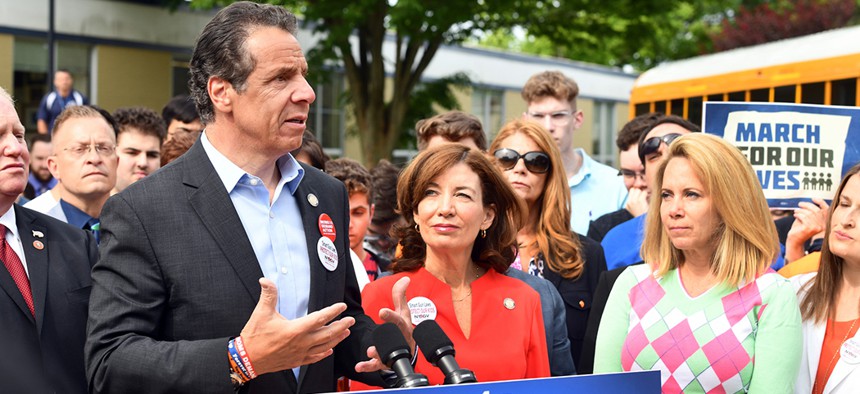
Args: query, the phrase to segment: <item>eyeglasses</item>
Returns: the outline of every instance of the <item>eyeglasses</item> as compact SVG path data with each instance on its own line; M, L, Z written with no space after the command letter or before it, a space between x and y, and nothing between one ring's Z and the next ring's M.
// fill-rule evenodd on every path
M645 178L645 173L644 171L640 172L638 172L626 169L621 169L618 174L618 176L622 176L625 178L629 179L633 179L640 178L644 180Z
M572 118L573 112L571 111L558 111L556 112L548 113L528 112L527 114L531 119L541 123L544 123L545 118L549 117L551 123L555 126L561 127L565 126L569 124Z
M86 145L79 145L68 147L62 150L68 152L73 156L79 158L90 152L93 148L99 156L104 157L108 157L112 155L115 151L116 147L112 145L98 144L90 144Z
M638 154L641 162L644 164L647 156L654 153L658 151L662 143L665 143L668 147L676 139L683 135L676 133L672 133L659 137L653 137L646 140L639 146L639 150Z
M494 152L494 156L503 170L509 170L515 167L520 158L522 158L527 169L533 173L545 173L549 170L551 162L549 156L545 153L537 151L528 152L521 155L521 154L514 150L505 148L506 149L499 149Z

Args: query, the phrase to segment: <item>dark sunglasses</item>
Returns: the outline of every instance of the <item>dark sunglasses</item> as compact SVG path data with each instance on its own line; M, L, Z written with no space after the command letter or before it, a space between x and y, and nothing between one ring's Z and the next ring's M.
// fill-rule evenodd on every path
M683 135L676 133L672 133L659 137L653 137L646 140L639 146L639 150L638 154L641 162L644 164L647 156L658 151L662 143L664 143L668 146L676 139Z
M520 158L522 158L527 169L533 173L545 173L549 170L551 162L549 156L545 153L537 151L528 152L522 155L515 150L504 148L506 149L499 149L494 152L494 157L497 159L503 170L509 170L515 167Z

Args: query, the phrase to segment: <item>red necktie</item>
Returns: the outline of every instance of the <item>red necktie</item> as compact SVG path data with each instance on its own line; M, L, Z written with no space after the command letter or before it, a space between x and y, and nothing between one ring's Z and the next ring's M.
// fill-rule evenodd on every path
M10 247L6 240L5 235L8 230L6 226L0 225L0 229L2 229L2 236L0 236L0 257L22 295L31 313L35 316L34 306L29 279L25 271L22 263L16 252Z

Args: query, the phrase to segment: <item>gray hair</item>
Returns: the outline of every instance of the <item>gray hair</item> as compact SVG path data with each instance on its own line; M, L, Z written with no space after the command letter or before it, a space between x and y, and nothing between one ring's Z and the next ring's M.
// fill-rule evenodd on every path
M215 76L228 81L240 93L244 91L247 78L256 66L256 61L252 54L247 53L244 47L247 39L256 27L278 27L295 36L297 29L297 21L294 15L282 7L244 1L234 3L222 9L204 28L197 40L190 63L190 77L189 84L190 94L196 105L202 123L207 124L214 120L214 110L212 102L208 95L207 86L209 78Z

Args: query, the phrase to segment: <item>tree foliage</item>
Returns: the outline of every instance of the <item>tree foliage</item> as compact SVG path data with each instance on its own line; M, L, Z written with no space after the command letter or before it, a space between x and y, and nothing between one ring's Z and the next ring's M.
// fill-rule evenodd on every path
M490 31L503 27L522 4L522 0L472 0L443 5L431 0L268 0L271 4L283 5L302 17L305 27L319 34L321 39L307 54L312 71L317 72L334 67L342 69L348 84L347 97L355 124L355 130L361 141L366 165L376 163L378 159L390 157L391 151L404 142L404 130L413 124L416 116L426 116L433 104L445 106L456 105L448 82L464 83L464 76L460 75L427 84L422 83L422 76L442 45L461 43L478 31ZM229 4L233 0L192 0L192 7L207 8ZM386 41L394 47L393 53L384 51Z
M523 15L516 23L528 33L525 41L539 44L534 47L525 44L522 49L528 52L564 57L576 60L619 67L629 65L640 70L650 68L662 61L692 56L710 49L708 35L715 23L724 17L726 11L737 5L740 0L686 0L682 1L666 0L602 0L538 1L533 2L533 11Z
M723 20L720 31L711 34L715 51L720 51L815 33L835 28L843 27L853 20L857 11L857 0L800 0L798 1L782 1L764 2L759 4L739 7L733 18Z

